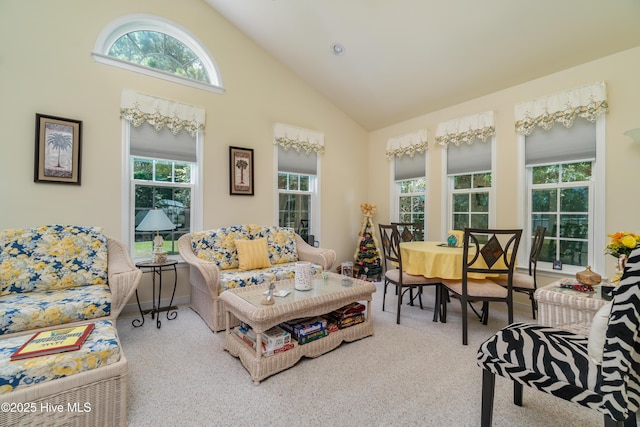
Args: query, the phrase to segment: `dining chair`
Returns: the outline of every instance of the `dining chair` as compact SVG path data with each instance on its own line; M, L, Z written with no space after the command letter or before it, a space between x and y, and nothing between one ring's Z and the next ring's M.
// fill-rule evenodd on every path
M532 308L532 317L536 320L537 302L534 296L537 286L537 265L544 241L544 237L546 232L546 227L538 226L535 230L533 236L531 248L529 255L528 275L527 273L514 272L513 277L513 291L516 292L528 294ZM501 275L493 280L497 283L503 286L507 286L508 280L507 275Z
M422 222L391 222L391 225L394 225L398 227L398 231L402 242L418 241L424 241L424 226ZM409 289L410 295L409 305L414 305L414 301L416 297L422 293L422 289L418 290L418 295L413 295L413 289Z
M429 278L419 275L412 275L403 271L403 266L400 245L401 238L398 229L396 225L390 225L379 224L380 235L384 256L384 288L382 308L384 312L387 288L390 283L396 287L397 301L397 318L396 323L400 325L400 318L403 295L408 290L417 289L420 308L423 309L422 300L422 288L425 286L436 286L435 295L436 299L434 309L434 321L438 321L438 310L440 306L439 300L441 293L441 279L435 279Z
M481 427L488 427L492 424L495 381L496 375L511 379L514 385L513 403L522 407L524 385L595 410L604 415L604 426L636 426L636 413L640 406L640 304L640 249L635 249L631 254L619 285L615 289L612 301L600 308L593 319L587 336L543 325L526 323L514 323L504 328L481 345L477 353L477 364L483 369Z
M424 224L421 222L391 222L391 225L397 225L400 236L402 242L415 241L424 241Z
M462 344L467 346L468 340L467 326L468 322L468 304L475 311L471 303L476 302L482 302L482 310L478 315L483 324L487 325L489 313L489 302L503 302L507 304L508 312L508 322L513 323L513 303L512 280L517 252L522 233L522 229L489 229L465 228L463 243L462 278L456 280L446 279L442 281L443 286L441 290L443 294L440 298L442 305L442 311L441 322L446 323L447 305L447 299L444 294L447 290L460 300L462 315ZM508 277L507 287L503 287L490 279L479 279L473 277L483 277L487 275L498 275L505 273Z

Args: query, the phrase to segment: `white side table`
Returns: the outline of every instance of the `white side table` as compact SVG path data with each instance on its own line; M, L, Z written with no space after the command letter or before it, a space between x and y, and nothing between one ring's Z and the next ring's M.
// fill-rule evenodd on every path
M535 297L538 303L538 323L542 325L550 326L567 330L579 334L588 335L591 322L598 309L608 302L601 297L600 286L596 285L593 292L582 292L567 288L558 287L559 282L555 282L540 288L535 293Z

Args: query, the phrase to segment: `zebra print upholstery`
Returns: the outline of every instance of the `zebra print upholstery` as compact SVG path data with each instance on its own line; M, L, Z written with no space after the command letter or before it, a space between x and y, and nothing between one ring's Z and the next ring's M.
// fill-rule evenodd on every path
M495 374L514 380L514 404L522 404L522 387L525 385L596 410L604 414L605 425L635 425L635 414L640 405L640 249L635 249L630 255L621 282L615 291L606 334L602 365L597 364L589 358L587 348L588 340L585 336L554 328L535 324L515 323L504 328L481 345L477 354L477 362L483 371L482 426L491 426Z

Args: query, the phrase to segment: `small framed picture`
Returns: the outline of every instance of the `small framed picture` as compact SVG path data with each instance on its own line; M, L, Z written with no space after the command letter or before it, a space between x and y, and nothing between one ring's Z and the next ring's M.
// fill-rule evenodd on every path
M36 120L34 182L41 182L60 183L80 185L80 170L82 130L82 122L77 120L63 118L45 115L36 113Z
M556 270L562 270L562 261L560 260L555 260L553 263L553 269Z
M230 195L254 195L254 186L253 149L243 148L230 146Z

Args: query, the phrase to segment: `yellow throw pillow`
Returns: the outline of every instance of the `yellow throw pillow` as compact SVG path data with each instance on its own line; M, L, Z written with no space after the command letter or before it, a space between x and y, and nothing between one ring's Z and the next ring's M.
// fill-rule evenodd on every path
M269 258L267 242L266 238L253 239L255 240L243 239L236 239L235 243L238 255L239 267L239 271L243 271L269 267L271 266Z

